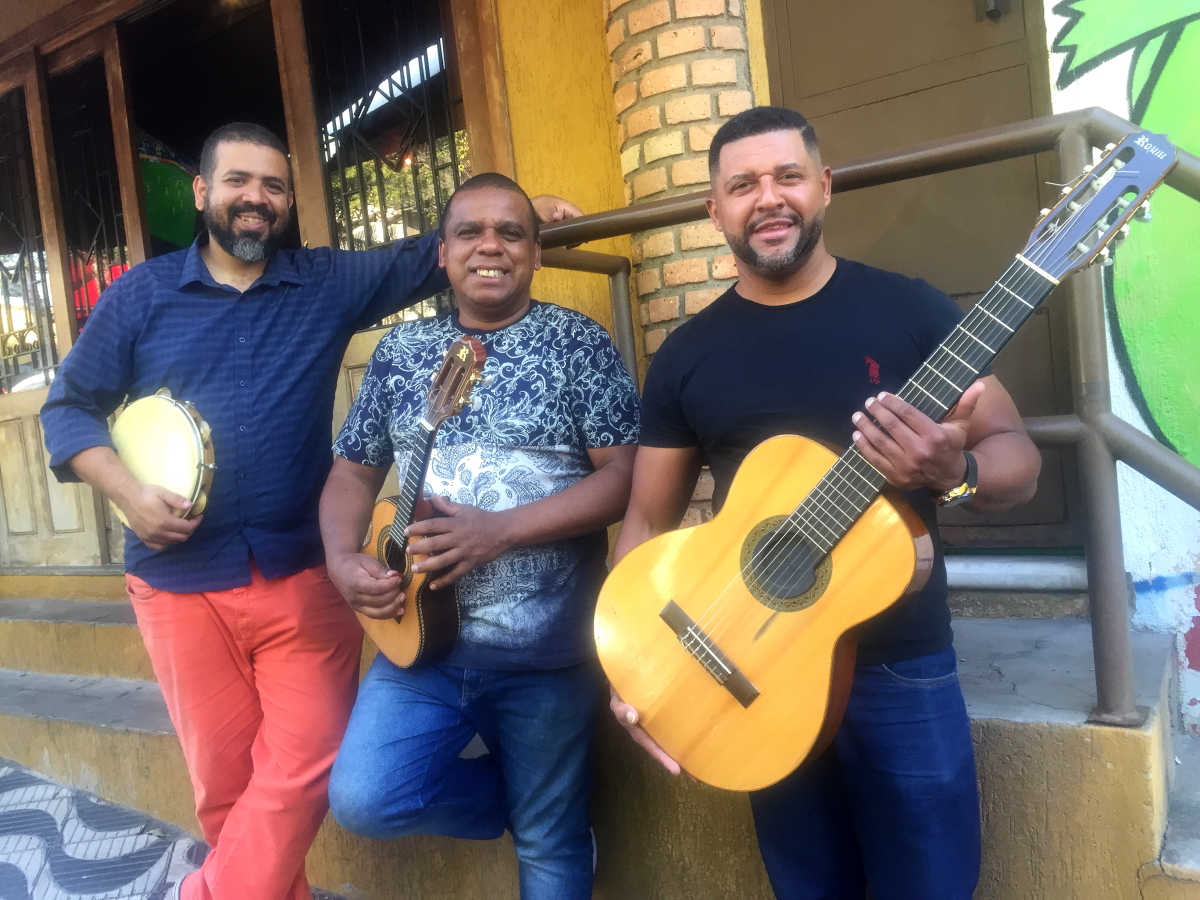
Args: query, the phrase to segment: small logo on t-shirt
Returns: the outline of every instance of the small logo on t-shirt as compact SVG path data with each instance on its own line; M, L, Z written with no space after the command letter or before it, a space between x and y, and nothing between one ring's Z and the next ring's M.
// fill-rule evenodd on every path
M867 365L868 380L872 384L880 384L880 376L879 363L867 355L863 357Z

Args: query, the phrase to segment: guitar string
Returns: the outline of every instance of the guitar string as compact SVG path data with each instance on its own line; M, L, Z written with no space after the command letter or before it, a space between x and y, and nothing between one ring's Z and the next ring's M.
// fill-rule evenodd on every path
M976 375L997 353L989 344L984 344L971 332L976 331L994 341L992 335L984 333L983 329L999 326L1007 330L1010 335L999 334L1001 348L1015 330L987 311L989 305L1007 318L1012 312L1029 317L1038 304L1030 304L1019 295L1027 288L1045 280L1042 275L1020 259L1015 259L955 328L918 368L905 386L913 385L927 394L947 412L954 404L944 405L918 382L923 369L927 368L944 378L933 361L942 350L949 350L952 356ZM873 488L873 495L860 512L843 509L828 491L837 483L828 479L838 467L848 468L870 485L869 481L853 466L855 457L877 472L852 446L838 460L785 521L796 519L792 524L806 526L812 534L820 535L822 531L828 532L825 542L830 544L828 551L818 545L816 557L810 550L800 567L809 566L830 552L840 539L867 510L879 494L879 488ZM697 621L697 628L706 631L710 637L723 625L730 612L737 610L738 604L724 604L728 607L716 622L712 622L712 612L732 587L762 562L768 566L759 582L771 580L789 561L789 553L775 552L761 558L757 547L748 562L734 577ZM1051 236L1025 258L1033 263L1046 261L1066 239L1067 225L1078 217L1082 217L1099 196L1094 194L1076 209L1071 212ZM763 608L755 603L745 615L756 621ZM1018 264L1019 282L1008 286L1004 283ZM987 351L981 354L968 340L978 342ZM980 364L966 362L964 358L981 356ZM819 518L822 514L834 523L833 528ZM740 623L735 621L726 631L731 634ZM986 324L985 316L996 320L993 325ZM989 299L1000 298L1000 302L994 305L989 304ZM1022 311L1021 305L1030 308L1027 314ZM851 486L866 501L867 496ZM839 512L848 522L839 522ZM954 385L960 398L962 392ZM811 535L804 535L813 543ZM1004 294L994 291L999 287ZM1088 177L1098 178L1100 173ZM1102 215L1097 222L1104 220Z

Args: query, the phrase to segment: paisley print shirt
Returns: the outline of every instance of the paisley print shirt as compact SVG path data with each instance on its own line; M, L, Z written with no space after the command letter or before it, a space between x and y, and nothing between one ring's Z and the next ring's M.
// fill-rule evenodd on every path
M473 405L443 423L437 435L424 490L495 512L519 506L559 492L594 471L586 450L638 442L639 402L636 387L606 331L591 319L557 305L534 301L526 317L500 330L470 333L485 345L487 357ZM605 573L606 535L601 533L512 550L463 577L456 586L463 621L458 643L443 662L454 667L485 669L551 669L579 663L594 655L591 623L597 591ZM430 385L450 344L464 332L455 314L399 325L382 339L366 372L358 396L335 443L334 451L350 461L371 466L405 465Z

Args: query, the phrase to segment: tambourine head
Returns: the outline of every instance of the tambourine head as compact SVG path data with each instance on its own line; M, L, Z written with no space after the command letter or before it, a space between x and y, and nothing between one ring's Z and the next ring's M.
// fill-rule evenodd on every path
M111 437L118 456L136 479L141 483L157 485L191 501L193 505L187 510L176 509L175 514L182 517L198 515L206 499L203 489L211 478L211 466L205 458L207 448L207 425L202 429L186 407L170 398L170 393L164 388L155 394L131 403L118 417L112 429ZM127 518L117 509L117 517L128 526Z

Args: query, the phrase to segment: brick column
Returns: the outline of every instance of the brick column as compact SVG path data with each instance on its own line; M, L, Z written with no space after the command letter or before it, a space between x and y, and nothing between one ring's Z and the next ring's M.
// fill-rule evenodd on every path
M708 187L707 152L713 135L723 120L754 105L742 0L605 0L620 153L627 203L658 200ZM708 305L732 283L735 275L733 259L722 236L706 221L632 235L634 286L638 297L646 354L651 358L673 328ZM710 517L711 479L705 471L684 524L695 524Z

